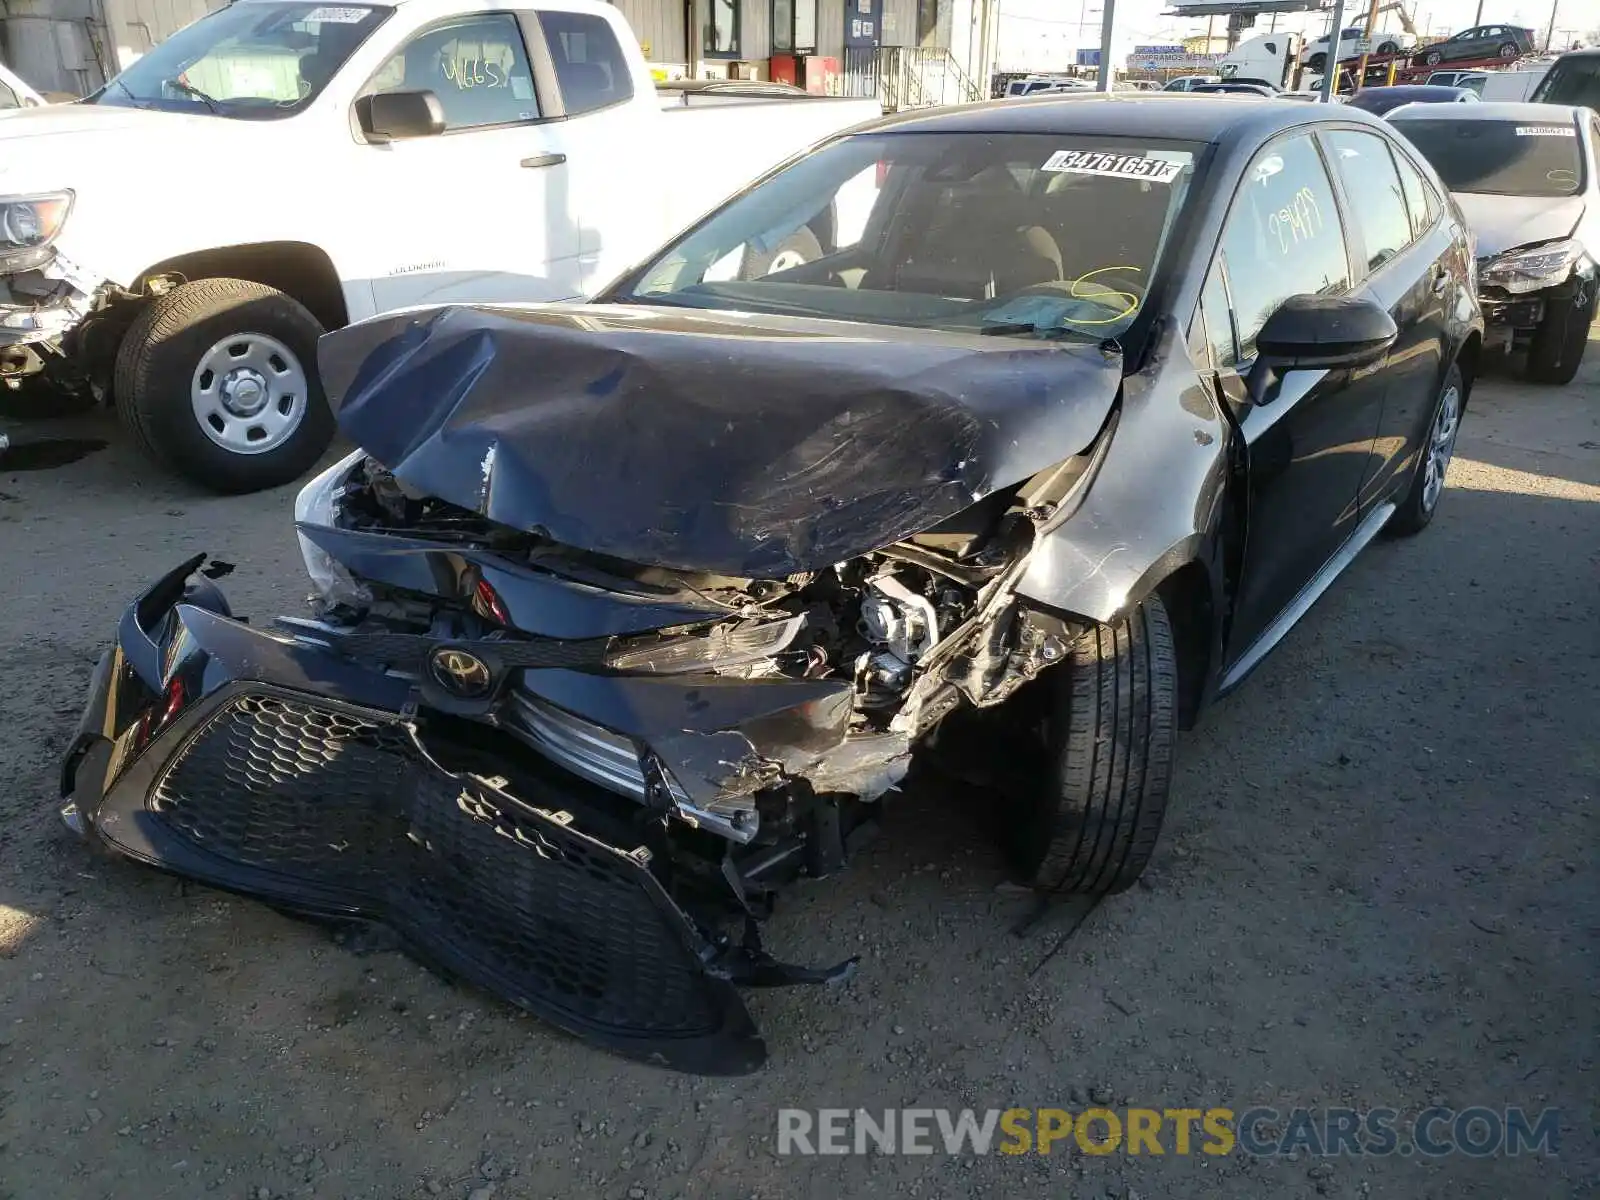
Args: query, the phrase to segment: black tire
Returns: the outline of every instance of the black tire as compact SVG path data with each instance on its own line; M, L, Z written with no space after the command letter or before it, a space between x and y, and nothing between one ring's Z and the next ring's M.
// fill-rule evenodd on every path
M1307 63L1308 68L1312 71L1321 73L1323 71L1327 60L1324 54L1319 53L1311 56Z
M1004 831L1013 860L1033 887L1049 892L1111 894L1125 890L1137 880L1151 858L1164 817L1172 771L1177 718L1178 672L1170 619L1160 599L1152 595L1127 617L1092 629L1072 645L1067 660L1042 677L1036 686L1047 688L1045 740L1051 768L1019 807Z
M1437 51L1430 51L1424 55L1423 61L1426 66L1436 66L1443 61L1443 54Z
M89 411L94 407L94 398L88 391L70 392L52 385L39 375L23 378L16 387L0 384L0 416L20 420L42 420L77 416Z
M1420 532L1430 524L1437 510L1443 483L1430 502L1427 477L1429 450L1436 433L1441 413L1451 389L1455 389L1458 400L1455 422L1455 431L1451 433L1445 467L1451 454L1469 396L1469 389L1459 365L1452 364L1440 386L1418 454L1418 460L1410 486L1396 511L1385 526L1384 532L1391 536L1411 536Z
M814 261L823 255L822 247L814 232L808 227L802 226L769 253L761 254L747 248L741 267L740 278L744 280L758 279L770 273L781 260L792 260L798 258L798 262L789 261L780 269L790 269L794 266Z
M1377 54L1382 55L1393 55L1399 53L1400 47L1395 43L1391 41L1386 41L1379 46L1377 50Z
M232 279L205 279L181 285L151 300L124 337L116 356L113 391L118 414L144 452L168 469L218 493L241 494L281 485L298 478L318 460L333 438L334 421L316 373L316 341L324 330L314 317L294 299L258 283ZM275 339L297 356L306 381L303 416L281 445L260 453L236 452L222 446L205 432L190 397L197 371L206 352L232 335L254 335Z
M1502 43L1498 48L1498 54L1503 59L1513 59L1517 57L1519 53L1519 49L1515 42Z
M1581 303L1576 301L1548 308L1544 319L1534 332L1528 351L1526 375L1530 381L1546 384L1563 385L1571 382L1577 373L1587 346L1590 327L1595 314L1596 296L1600 291L1600 280L1587 286L1587 294Z

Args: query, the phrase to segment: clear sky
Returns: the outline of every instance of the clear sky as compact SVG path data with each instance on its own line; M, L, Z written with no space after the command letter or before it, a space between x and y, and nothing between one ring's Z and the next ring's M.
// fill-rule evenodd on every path
M1000 0L999 69L1069 67L1078 46L1098 46L1102 0ZM1206 32L1206 19L1178 19L1162 15L1172 7L1167 0L1116 0L1115 58L1120 63L1135 44L1168 44ZM1419 32L1441 36L1473 24L1479 0L1406 0ZM1552 0L1482 0L1482 23L1509 22L1536 29L1540 40L1550 20ZM1573 39L1600 30L1600 0L1556 0L1557 46L1570 45ZM1276 28L1319 36L1327 29L1327 13L1278 15ZM1357 13L1365 15L1370 0L1346 0L1346 22ZM1394 12L1380 17L1380 28L1399 29ZM1256 32L1267 32L1271 16L1259 17ZM1216 36L1225 34L1226 18L1215 18Z

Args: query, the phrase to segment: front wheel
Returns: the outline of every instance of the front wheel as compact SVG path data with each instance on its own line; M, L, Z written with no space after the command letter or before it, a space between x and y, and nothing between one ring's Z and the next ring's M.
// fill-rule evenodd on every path
M1308 68L1312 71L1317 72L1322 72L1326 62L1326 55L1319 53L1311 56L1307 63Z
M1600 292L1600 280L1596 280L1569 302L1549 307L1543 320L1535 331L1529 348L1526 373L1530 381L1558 385L1568 384L1575 377L1586 349L1591 322L1595 314L1596 297Z
M1418 533L1430 523L1437 509L1465 407L1467 391L1463 375L1458 365L1452 364L1445 377L1425 439L1420 449L1417 467L1408 492L1386 526L1386 532L1395 536L1409 536Z
M763 253L747 247L741 267L740 279L752 280L794 269L822 257L822 247L814 232L808 227L802 226L791 234L772 251Z
M1066 660L1030 686L1044 688L1041 739L1047 756L1030 790L1020 797L1004 832L1013 861L1031 884L1042 891L1108 894L1123 891L1136 881L1152 857L1166 809L1176 738L1178 671L1170 619L1160 598L1153 595L1122 619L1093 628L1073 644Z
M205 279L181 285L153 299L129 329L118 350L113 389L118 415L145 452L172 471L220 493L247 493L291 482L315 463L331 441L335 423L316 373L316 342L323 328L302 305L280 292L257 283L232 279Z
M1385 42L1378 47L1377 53L1380 55L1393 55L1399 53L1400 46L1393 42Z
M1517 45L1509 42L1500 45L1498 52L1500 57L1507 60L1517 58L1519 51Z
M1440 64L1443 60L1443 54L1437 51L1430 51L1424 57L1424 64L1431 67Z

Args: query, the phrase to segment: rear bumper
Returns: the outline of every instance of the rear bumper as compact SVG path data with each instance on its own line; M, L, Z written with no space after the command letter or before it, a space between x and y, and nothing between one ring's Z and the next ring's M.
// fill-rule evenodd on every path
M413 682L339 658L305 642L233 621L219 593L190 561L159 581L130 607L93 678L82 721L61 767L65 820L83 836L129 858L307 914L382 922L419 960L480 986L598 1046L675 1069L712 1074L742 1074L762 1065L766 1049L732 983L714 973L714 947L653 874L651 851L623 840L594 786L557 769L519 773L517 780L445 767L417 736Z

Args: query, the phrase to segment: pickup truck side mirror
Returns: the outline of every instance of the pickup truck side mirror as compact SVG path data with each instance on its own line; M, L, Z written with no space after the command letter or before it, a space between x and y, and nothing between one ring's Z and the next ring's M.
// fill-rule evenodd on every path
M438 135L444 131L447 123L442 106L436 94L428 90L382 92L359 98L356 102L357 118L364 133L373 140L388 141Z
M1256 338L1257 357L1247 382L1252 403L1262 403L1272 377L1294 370L1319 369L1356 369L1381 360L1399 336L1397 326L1387 310L1369 298L1298 295L1287 298L1267 319Z

